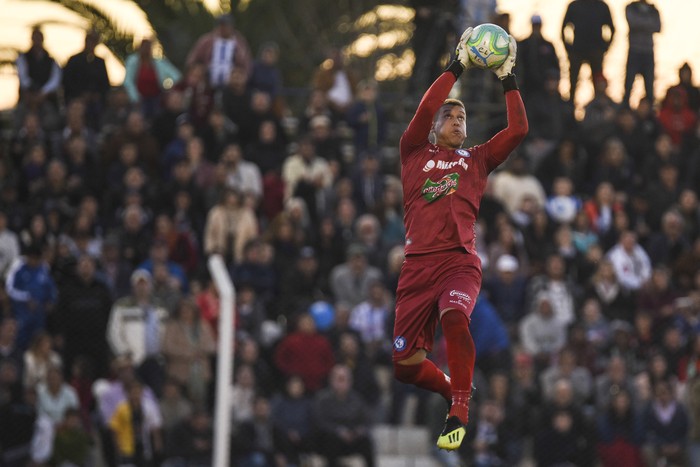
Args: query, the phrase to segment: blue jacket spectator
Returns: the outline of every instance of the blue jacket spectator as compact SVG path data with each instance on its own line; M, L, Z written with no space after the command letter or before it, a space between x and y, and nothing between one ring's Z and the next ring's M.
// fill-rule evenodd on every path
M15 262L8 273L6 281L6 289L11 301L13 313L18 325L17 338L17 344L19 349L27 349L33 334L46 328L46 319L57 299L57 288L50 274L49 266L42 261L42 251L40 245L31 245L27 248L26 255Z

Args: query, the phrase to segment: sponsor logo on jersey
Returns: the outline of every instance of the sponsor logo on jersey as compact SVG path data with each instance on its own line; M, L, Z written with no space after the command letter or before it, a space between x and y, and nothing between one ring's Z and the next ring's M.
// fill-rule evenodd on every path
M423 169L424 172L428 172L434 168L435 168L436 162L433 160L429 160L425 165Z
M459 149L455 150L455 152L458 156L466 158L470 158L471 156L470 152L468 150L464 149Z
M449 297L458 297L459 300L463 300L468 303L472 303L472 299L470 295L461 291L455 290L451 290L449 295L451 296Z
M459 174L455 172L444 176L439 180L435 182L428 178L422 187L421 194L427 202L431 203L443 197L451 194L455 192L458 186L459 180Z
M456 166L458 166L462 167L465 171L468 170L468 165L463 159L459 159L458 161L447 162L447 161L438 160L436 164L438 169L450 169Z
M403 336L399 336L395 338L393 345L394 349L398 352L400 352L404 350L406 346L406 340Z

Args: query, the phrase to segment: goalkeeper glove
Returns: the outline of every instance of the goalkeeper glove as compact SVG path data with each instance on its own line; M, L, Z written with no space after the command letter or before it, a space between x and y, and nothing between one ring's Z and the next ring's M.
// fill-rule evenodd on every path
M509 35L509 52L507 57L504 63L500 67L491 69L501 81L511 74L516 62L517 46L516 40L514 39L512 35Z
M462 65L465 70L469 68L474 66L469 57L467 49L467 42L472 34L473 28L469 26L463 33L458 42L455 53L455 59Z

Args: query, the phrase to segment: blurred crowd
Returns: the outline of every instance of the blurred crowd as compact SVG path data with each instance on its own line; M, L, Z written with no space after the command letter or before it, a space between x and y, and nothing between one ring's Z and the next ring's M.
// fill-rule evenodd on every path
M301 466L313 451L335 466L340 456L357 453L374 466L373 425L421 424L438 433L446 408L441 399L394 381L391 366L393 299L403 259L403 204L392 124L406 126L372 77L358 76L339 49L330 49L309 80L305 103L296 110L287 103L277 43L260 43L255 54L227 15L193 45L183 72L153 52L155 41L146 39L127 60L124 84L111 86L103 58L95 54L100 32L87 31L84 49L61 66L45 51L41 29L32 30L32 46L17 59L21 95L0 145L0 298L0 466L210 466L220 297L205 264L209 254L223 255L235 286L235 375L231 383L232 463L240 467ZM485 281L470 323L477 348L477 371L467 439L458 455L434 454L443 465L502 466L532 459L539 465L700 466L700 91L687 64L678 69L679 81L655 99L652 86L636 105L612 99L595 53L567 45L566 51L592 67L595 95L577 120L571 96L561 96L559 57L541 33L542 17L532 16L532 35L520 39L517 72L531 127L527 140L490 179L476 228ZM417 35L449 30L444 13L431 2L415 2ZM440 54L422 51L409 97L417 100L440 68L432 65ZM590 14L599 21L601 0L573 0L561 31ZM507 28L508 17L487 2L471 2L462 13L473 22L482 14ZM579 41L604 55L610 41ZM431 358L446 370L442 338ZM638 60L644 61L647 42L636 35ZM477 69L467 83L487 82Z

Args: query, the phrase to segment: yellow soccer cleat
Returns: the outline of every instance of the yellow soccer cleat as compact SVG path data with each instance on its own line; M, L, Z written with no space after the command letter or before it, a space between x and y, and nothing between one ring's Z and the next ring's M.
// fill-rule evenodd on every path
M461 446L466 434L466 430L457 416L451 416L446 420L444 428L437 441L437 447L446 450L456 450Z

